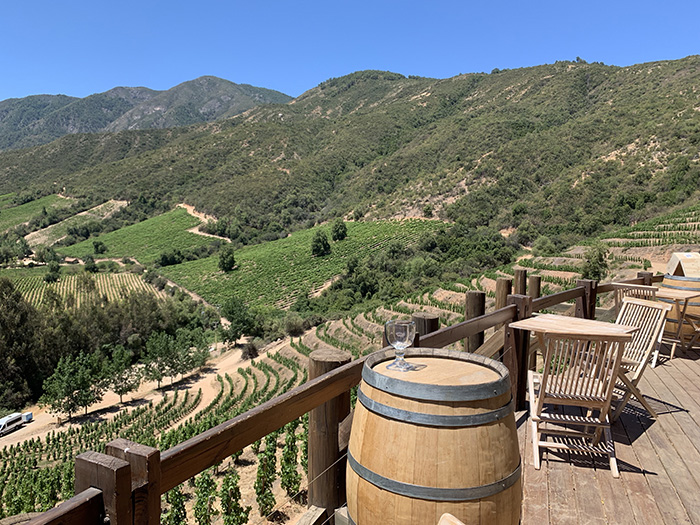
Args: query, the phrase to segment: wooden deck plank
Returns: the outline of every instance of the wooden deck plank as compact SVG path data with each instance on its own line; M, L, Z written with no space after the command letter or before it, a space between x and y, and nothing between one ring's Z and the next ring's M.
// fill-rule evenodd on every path
M625 420L624 427L635 453L639 459L647 480L657 502L658 507L663 519L663 523L671 524L680 523L691 523L686 511L666 471L662 462L651 443L650 439L639 419L635 417L630 417Z
M604 501L606 512L612 522L645 524L650 523L663 523L663 518L658 508L656 498L649 484L639 458L636 454L624 426L627 417L626 413L612 428L621 476L626 492L626 499L614 486L604 492L607 497ZM624 509L618 500L624 500L631 510Z
M552 524L612 524L616 525L700 523L700 353L693 351L671 360L663 360L656 369L648 369L639 387L660 416L653 420L637 401L632 400L620 419L612 428L621 475L620 479L612 478L606 457L589 456L561 451L544 451L541 471L534 471L529 421L518 427L523 467L523 502L522 523L539 525Z
M650 437L669 474L691 520L695 523L700 523L700 501L697 496L700 492L700 456L696 447L686 434L683 427L678 423L676 416L683 412L673 408L670 412L659 414L656 424L649 425ZM657 374L649 374L645 386L658 396L674 406L678 406L679 401L663 382L659 378ZM692 420L686 426L687 430L698 429Z
M543 462L540 470L535 470L531 440L531 432L529 420L524 423L525 437L522 449L523 479L523 496L522 523L544 524L549 522L549 505L547 475L547 464Z

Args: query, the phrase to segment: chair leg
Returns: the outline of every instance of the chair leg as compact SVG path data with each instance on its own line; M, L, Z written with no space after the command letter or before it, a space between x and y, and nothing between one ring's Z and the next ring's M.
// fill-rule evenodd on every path
M614 446L611 432L609 427L605 427L604 432L606 441L606 445L608 449L611 473L615 479L620 477Z
M531 419L531 432L532 436L533 456L533 463L536 470L540 470L541 466L539 439L538 423Z
M672 348L670 354L670 359L672 360L675 356L675 352L677 345L678 344L674 342L672 346Z
M627 404L632 394L629 390L626 390L624 395L615 408L613 412L611 417L611 421L615 423L622 413L624 408Z

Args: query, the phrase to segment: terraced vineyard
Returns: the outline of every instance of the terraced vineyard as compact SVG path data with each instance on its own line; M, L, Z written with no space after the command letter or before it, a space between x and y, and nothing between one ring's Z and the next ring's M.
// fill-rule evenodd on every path
M54 289L64 300L70 293L76 300L76 306L79 306L85 294L80 290L78 275L63 273L59 281L54 283L46 283L43 278L47 270L43 268L7 269L0 271L0 276L10 279L18 290L28 302L35 306L41 305L47 289ZM156 294L163 294L144 282L141 276L133 273L98 273L92 275L97 289L100 295L105 296L111 301L121 298L125 291L143 291Z
M219 386L218 393L210 403L202 407L202 391L178 390L167 394L157 403L151 402L122 410L113 417L69 427L64 430L52 431L44 437L27 440L16 446L5 446L0 451L0 517L52 508L57 502L73 496L74 456L86 450L104 451L106 443L118 437L157 447L164 450L239 414L301 383L306 381L306 370L300 363L303 357L290 348L285 348L275 353L252 362L245 368L239 368L236 376L215 376Z
M218 260L216 256L162 268L163 275L180 285L198 294L213 304L222 303L225 298L233 294L243 298L250 304L264 304L286 307L292 304L301 293L318 289L329 280L345 271L348 260L354 255L363 257L389 242L395 242L405 247L418 242L425 234L441 227L443 223L436 221L407 220L399 221L347 222L348 237L342 241L332 242L332 254L324 257L311 257L311 243L314 235L319 228L329 231L329 227L325 226L299 231L286 238L258 245L245 247L235 252L237 269L227 274L218 271Z
M695 245L700 244L700 205L695 205L650 220L644 221L604 237L605 242L611 247L644 247L665 246L673 244L688 244Z
M160 254L176 249L185 250L208 245L213 241L209 238L186 231L200 224L200 220L190 215L182 207L170 211L137 224L131 225L67 247L61 247L56 250L64 256L81 258L88 254L94 254L93 242L97 240L101 241L107 246L107 251L103 256L111 258L121 258L125 257L134 258L143 264L152 264L159 258Z

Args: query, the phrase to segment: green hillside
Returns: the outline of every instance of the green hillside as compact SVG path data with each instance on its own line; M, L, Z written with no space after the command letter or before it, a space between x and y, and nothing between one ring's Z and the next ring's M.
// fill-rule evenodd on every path
M186 210L179 208L145 221L110 232L93 239L89 239L71 246L57 248L58 252L64 256L81 258L87 255L94 255L94 249L93 242L97 240L102 242L107 246L107 251L98 257L119 258L127 257L134 258L142 264L153 264L158 258L160 254L174 250L186 250L209 245L212 239L186 231L199 225L200 221L188 214Z
M0 101L0 150L24 148L47 143L68 134L139 129L164 128L211 121L235 115L261 104L289 102L291 97L272 90L237 84L216 77L206 76L180 84L166 91L157 91L142 87L119 87L82 98L69 97L62 95L40 95Z
M560 247L609 227L620 227L694 199L700 172L696 157L700 133L699 93L692 88L700 82L700 56L681 60L636 65L622 68L582 62L564 62L528 68L463 75L444 80L411 77L376 71L360 72L322 83L286 105L262 106L229 120L187 128L66 137L41 148L0 154L0 191L14 191L18 187L45 187L57 181L69 194L128 199L143 195L182 200L218 217L228 217L233 225L232 238L246 242L277 237L308 223L351 212L376 218L433 213L471 226L514 227L520 240L527 243L541 235L551 236Z
M322 257L313 257L311 253L312 239L319 228L325 230L330 239L330 226L323 226L297 232L286 238L257 245L245 247L235 252L236 270L225 274L217 269L218 257L214 256L160 269L163 275L180 285L198 294L212 304L221 304L232 295L238 296L248 304L286 307L293 303L300 293L307 293L318 289L329 280L345 272L350 258L362 259L385 251L389 242L404 247L415 245L428 234L444 227L443 223L436 221L407 220L396 221L347 222L347 239L331 243L332 254Z
M0 213L0 233L21 224L27 222L41 214L43 209L62 208L70 206L74 201L55 195L50 195L19 205L11 205L11 196L0 196L0 206L2 206Z

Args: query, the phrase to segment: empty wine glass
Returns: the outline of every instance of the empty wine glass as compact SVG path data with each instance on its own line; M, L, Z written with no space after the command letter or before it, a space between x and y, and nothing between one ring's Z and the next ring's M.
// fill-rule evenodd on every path
M395 350L395 360L386 368L401 371L408 371L414 369L412 365L405 361L404 357L406 348L412 344L415 336L416 330L415 322L406 320L388 320L385 325L385 336L387 341Z

